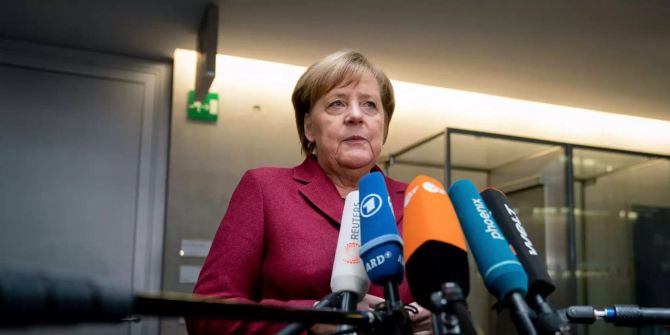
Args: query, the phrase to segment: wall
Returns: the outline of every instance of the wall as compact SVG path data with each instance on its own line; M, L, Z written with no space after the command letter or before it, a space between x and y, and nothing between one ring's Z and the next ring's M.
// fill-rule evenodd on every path
M163 284L164 290L173 291L192 292L193 283L179 283L180 266L200 266L205 258L179 256L182 239L211 240L226 209L232 193L243 173L250 168L261 166L293 166L301 163L300 144L296 131L290 96L297 77L301 74L302 68L290 66L277 66L271 63L249 62L239 58L219 56L219 71L210 91L219 93L219 120L216 124L188 121L186 111L188 91L194 87L195 69L195 53L177 52L175 56L175 67L173 87L173 110L171 128L169 183L166 225ZM185 327L179 320L165 319L162 328L163 334L184 334ZM221 66L222 57L225 65Z

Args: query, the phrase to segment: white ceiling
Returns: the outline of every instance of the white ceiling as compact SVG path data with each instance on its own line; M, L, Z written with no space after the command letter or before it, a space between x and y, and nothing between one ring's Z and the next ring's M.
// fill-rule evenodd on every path
M296 0L277 1L243 0L218 1L221 19L219 53L301 65L307 65L324 55L338 49L351 48L361 50L382 66L393 79L557 104L670 120L670 2L664 0L648 1L611 0L607 1L470 1L442 0L438 1L380 0L369 1L345 0L336 1ZM203 0L50 0L4 0L0 13L0 37L12 38L160 60L170 60L175 47L195 49L197 30L207 2Z

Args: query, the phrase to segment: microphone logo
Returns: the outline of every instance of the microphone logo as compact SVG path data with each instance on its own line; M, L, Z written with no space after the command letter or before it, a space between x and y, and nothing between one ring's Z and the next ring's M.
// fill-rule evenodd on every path
M495 223L491 218L491 214L485 207L481 198L473 198L472 201L482 220L486 227L486 233L490 234L491 238L501 240L506 240L498 229Z
M522 225L520 220L517 215L515 211L506 204L504 206L510 216L511 220L515 223L515 226L521 237L524 241L524 244L527 248L530 255L538 256L538 252L535 250L533 245L529 238L527 233L525 229Z
M358 243L354 242L350 242L344 245L343 260L345 263L352 264L357 264L361 262L361 257L360 259L359 252L360 246Z
M434 193L446 195L446 193L444 189L428 181L427 181L422 184L422 185L425 190L429 192Z
M377 194L372 193L363 198L361 202L361 206L360 215L365 218L371 217L377 213L381 209L382 205L382 201L381 197Z

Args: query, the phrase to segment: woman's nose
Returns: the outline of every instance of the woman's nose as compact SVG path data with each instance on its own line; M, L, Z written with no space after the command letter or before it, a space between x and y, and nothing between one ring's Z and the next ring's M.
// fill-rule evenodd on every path
M347 113L346 122L348 124L357 124L362 123L363 119L363 113L360 106L356 105L353 105L350 109L348 115Z

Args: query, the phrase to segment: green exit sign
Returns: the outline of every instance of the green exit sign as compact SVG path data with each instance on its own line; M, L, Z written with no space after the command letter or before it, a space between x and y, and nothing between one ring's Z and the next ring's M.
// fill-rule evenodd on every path
M218 93L208 93L203 102L195 101L195 92L192 90L188 92L188 106L187 111L189 119L194 120L209 122L216 122L218 119Z

